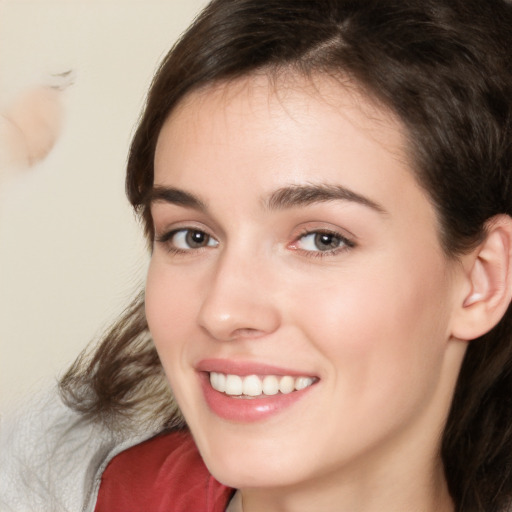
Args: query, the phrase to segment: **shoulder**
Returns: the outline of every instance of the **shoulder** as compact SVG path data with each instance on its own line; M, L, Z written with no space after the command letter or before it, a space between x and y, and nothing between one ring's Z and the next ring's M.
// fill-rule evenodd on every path
M189 431L174 431L164 433L121 452L111 460L103 473L95 512L137 511L141 510L187 512L198 510L211 512L224 511L232 493L231 489L224 486L213 478L204 464Z
M49 391L38 393L29 402L18 407L16 413L3 416L0 432L0 510L7 511L45 510L56 512L81 509L87 493L87 483L94 473L93 465L112 449L114 442L108 432L96 425L81 422L79 416L63 404L57 391L54 387Z

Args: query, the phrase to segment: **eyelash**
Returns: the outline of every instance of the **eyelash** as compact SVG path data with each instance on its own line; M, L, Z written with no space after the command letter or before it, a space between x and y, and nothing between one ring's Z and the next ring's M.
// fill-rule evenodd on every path
M288 247L293 250L298 251L307 257L316 258L321 258L335 255L350 250L356 246L355 242L335 231L324 229L318 229L314 230L304 230ZM183 255L204 250L211 246L208 245L195 248L181 249L171 244L172 239L180 232L187 233L197 233L205 235L209 240L214 240L218 246L218 241L206 232L200 229L192 228L178 228L165 233L163 235L155 237L155 242L165 245L169 253L177 255ZM300 241L305 238L312 235L319 236L325 235L333 237L340 242L340 246L330 249L324 251L320 250L305 250L296 246Z

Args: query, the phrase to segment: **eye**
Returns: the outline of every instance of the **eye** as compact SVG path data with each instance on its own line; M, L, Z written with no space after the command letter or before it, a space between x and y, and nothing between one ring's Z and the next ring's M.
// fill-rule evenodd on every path
M195 229L184 228L172 231L157 239L157 241L166 244L170 251L181 252L200 249L207 247L215 247L218 245L218 241L203 231Z
M306 233L298 238L297 241L293 244L292 248L308 252L327 253L336 253L340 250L352 247L354 247L355 244L340 234L328 231L315 231Z

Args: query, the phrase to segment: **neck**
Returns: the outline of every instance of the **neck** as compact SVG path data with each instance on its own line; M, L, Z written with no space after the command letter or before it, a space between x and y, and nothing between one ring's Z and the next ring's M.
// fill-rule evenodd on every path
M329 477L323 477L321 481L298 484L291 487L271 489L243 489L238 492L238 496L234 503L239 509L228 509L234 511L253 512L264 510L268 512L307 512L313 510L320 510L327 512L454 512L455 508L449 494L441 460L412 472L410 467L401 471L391 467L385 467L376 473L368 474L367 467L343 475L338 473Z

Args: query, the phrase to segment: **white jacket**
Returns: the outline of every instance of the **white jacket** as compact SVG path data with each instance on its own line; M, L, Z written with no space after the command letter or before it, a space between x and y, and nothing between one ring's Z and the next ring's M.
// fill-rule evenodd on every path
M108 462L121 451L153 436L158 432L148 430L134 434L126 438L113 434L101 425L80 421L80 415L72 411L63 404L56 390L34 398L13 418L2 418L0 430L0 512L94 512L101 476Z

